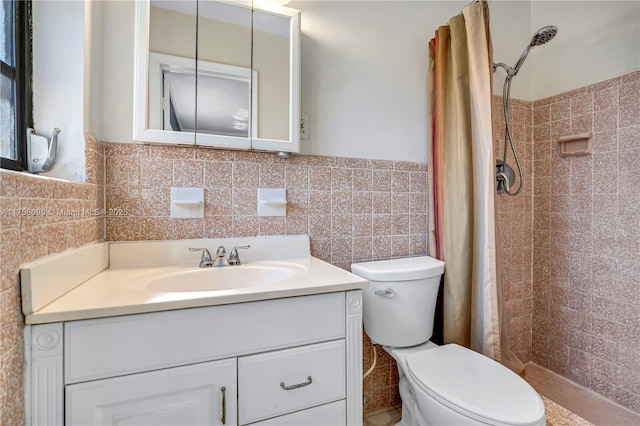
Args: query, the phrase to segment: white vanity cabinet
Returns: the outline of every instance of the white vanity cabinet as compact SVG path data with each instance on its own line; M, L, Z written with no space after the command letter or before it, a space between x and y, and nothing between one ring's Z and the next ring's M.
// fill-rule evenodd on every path
M268 425L356 425L362 423L361 340L361 289L259 301L27 326L27 424L112 425Z

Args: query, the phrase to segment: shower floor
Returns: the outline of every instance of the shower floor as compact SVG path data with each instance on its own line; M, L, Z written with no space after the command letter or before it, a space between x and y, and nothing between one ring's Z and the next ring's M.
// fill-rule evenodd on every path
M541 394L595 425L640 425L640 416L617 404L548 370L533 363L528 363L522 376L528 382Z

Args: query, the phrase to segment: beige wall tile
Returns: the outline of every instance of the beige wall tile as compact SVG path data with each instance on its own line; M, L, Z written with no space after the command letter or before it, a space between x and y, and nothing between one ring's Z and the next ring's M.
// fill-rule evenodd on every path
M104 149L101 143L88 136L86 143L89 159L86 172L90 183L84 184L65 182L26 174L0 170L0 193L2 197L0 204L4 212L12 212L2 215L0 245L0 326L2 330L0 341L0 424L12 425L24 424L24 400L23 393L24 361L22 334L24 323L21 310L19 265L24 262L103 239L105 234L104 219L95 216L95 209L103 206L103 201L98 199L104 184ZM126 176L123 181L130 182L135 181ZM118 168L112 164L111 172Z
M546 216L552 233L535 230L533 265L534 275L532 341L535 361L633 410L640 411L637 405L639 389L622 380L617 372L625 370L627 364L637 363L640 358L637 329L640 300L637 284L640 274L636 254L640 248L640 221L638 197L640 181L636 148L640 95L636 72L587 87L586 93L593 93L594 156L559 159L555 149L551 152L550 182L536 167L535 186L549 187L548 191L538 191L534 203L535 224L544 223ZM571 105L571 131L588 129L590 111L589 98L584 91L564 93L549 107L561 117L566 111L566 101ZM552 121L552 135L566 131L566 123L554 129ZM546 151L535 149L534 161L546 156ZM539 105L534 102L534 116L544 114ZM549 199L549 213L543 209ZM553 333L549 341L541 337Z
M285 188L285 169L284 165L280 164L272 164L264 163L259 165L259 188Z
M173 163L173 180L172 185L175 187L204 187L204 170L202 161L188 160L179 160L175 159Z

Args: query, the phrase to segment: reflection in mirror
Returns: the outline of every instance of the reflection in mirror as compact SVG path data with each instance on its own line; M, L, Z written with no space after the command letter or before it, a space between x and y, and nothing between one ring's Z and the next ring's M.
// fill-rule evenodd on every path
M233 136L246 138L250 137L249 128L250 111L256 112L256 100L258 92L251 86L256 74L248 68L231 66L212 62L198 61L198 114L197 131L200 133ZM251 134L256 131L253 127Z
M290 74L291 62L290 35L291 21L290 17L277 15L256 9L253 14L253 69L257 71L259 84L258 108L261 115L251 117L257 124L257 137L263 139L290 140L289 130L290 108Z
M196 64L196 28L197 0L170 1L166 0L151 0L149 11L149 46L148 129L195 132L195 120L185 120L183 115L176 115L177 106L193 111L195 110L196 84L195 68Z
M150 123L157 128L174 131L195 132L196 128L199 133L249 138L249 111L256 109L258 91L251 91L251 80L257 80L256 73L247 68L202 61L198 62L197 82L198 106L198 121L196 125L196 92L193 88L193 78L197 74L192 60L175 56L149 52L149 69L161 71L150 73L149 79L150 95Z
M257 90L253 87L251 65L251 8L210 0L200 0L198 14L198 55L197 137L197 143L201 145L226 145L232 147L251 147L248 138L253 136L255 128L250 126L250 116L257 114L256 101L259 97ZM202 135L232 136L226 139L206 137Z

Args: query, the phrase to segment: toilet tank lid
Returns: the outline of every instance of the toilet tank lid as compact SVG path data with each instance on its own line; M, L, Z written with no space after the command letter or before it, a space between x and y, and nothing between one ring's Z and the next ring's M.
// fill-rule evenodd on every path
M354 274L371 281L402 281L429 278L443 274L445 263L429 256L422 256L418 257L402 258L395 259L376 261L357 263L351 265L351 270Z

